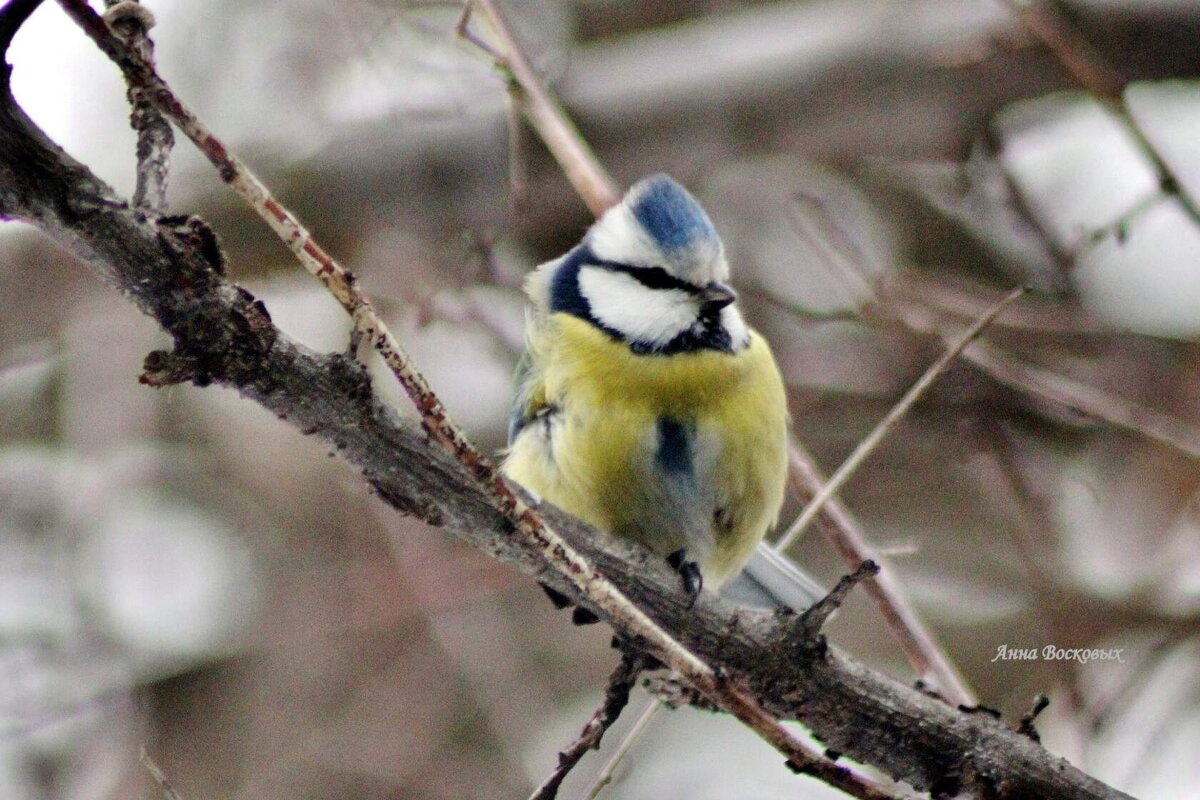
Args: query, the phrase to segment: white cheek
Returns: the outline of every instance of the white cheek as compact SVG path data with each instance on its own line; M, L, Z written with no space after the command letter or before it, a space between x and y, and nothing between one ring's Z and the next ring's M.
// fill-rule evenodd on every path
M734 352L740 351L749 345L749 330L736 306L730 305L721 311L721 325L729 334Z
M605 326L616 331L629 340L654 345L665 345L696 322L698 309L694 298L688 293L678 290L648 288L628 274L586 267L579 272L580 293L587 299L594 317Z

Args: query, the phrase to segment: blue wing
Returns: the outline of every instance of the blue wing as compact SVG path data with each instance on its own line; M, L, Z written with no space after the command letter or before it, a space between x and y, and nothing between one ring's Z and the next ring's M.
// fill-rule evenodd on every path
M520 359L514 372L512 400L507 435L507 444L511 446L521 431L537 418L539 412L543 410L544 402L538 399L539 394L540 378L528 349Z

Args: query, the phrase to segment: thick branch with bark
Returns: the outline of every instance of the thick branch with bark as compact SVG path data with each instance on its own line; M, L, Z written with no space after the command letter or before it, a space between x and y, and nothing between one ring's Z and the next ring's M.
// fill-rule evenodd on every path
M571 582L510 536L511 526L472 477L416 424L402 419L379 399L363 366L346 356L315 354L274 326L264 305L225 276L223 257L208 226L195 217L160 217L137 210L43 135L12 99L5 67L0 88L0 216L32 223L83 260L172 336L175 349L148 357L144 382L218 384L238 391L306 433L323 437L361 471L375 492L396 509L451 530L477 546L579 602L588 603ZM949 795L961 790L988 797L1103 798L1127 797L1075 769L989 714L962 712L878 674L808 633L802 618L752 611L704 594L694 605L673 572L649 551L605 537L551 506L538 509L561 535L661 626L778 716L802 721L831 748L923 790ZM0 48L7 44L27 3L17 1L0 12Z

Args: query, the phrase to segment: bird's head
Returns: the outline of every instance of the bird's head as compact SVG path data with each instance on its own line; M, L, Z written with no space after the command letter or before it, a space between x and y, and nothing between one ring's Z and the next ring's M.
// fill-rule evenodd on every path
M748 331L734 303L737 297L727 283L729 271L722 243L709 217L692 195L672 178L661 174L645 178L630 189L621 203L608 210L589 230L582 243L568 254L544 267L545 273L537 283L545 286L550 311L570 313L594 324L641 354L666 354L706 349L736 353L748 344Z

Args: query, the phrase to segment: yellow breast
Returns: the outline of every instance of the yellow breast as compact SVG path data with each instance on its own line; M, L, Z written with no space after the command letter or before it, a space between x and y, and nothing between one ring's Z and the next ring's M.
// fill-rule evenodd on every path
M503 472L544 498L613 534L633 538L665 554L683 547L700 564L707 586L716 587L740 568L777 516L785 488L787 412L783 384L766 341L752 332L749 346L736 354L705 350L669 355L639 355L582 319L556 313L543 323L532 350L535 379L540 380L534 400L546 410L544 421L531 424L514 440L504 463Z

